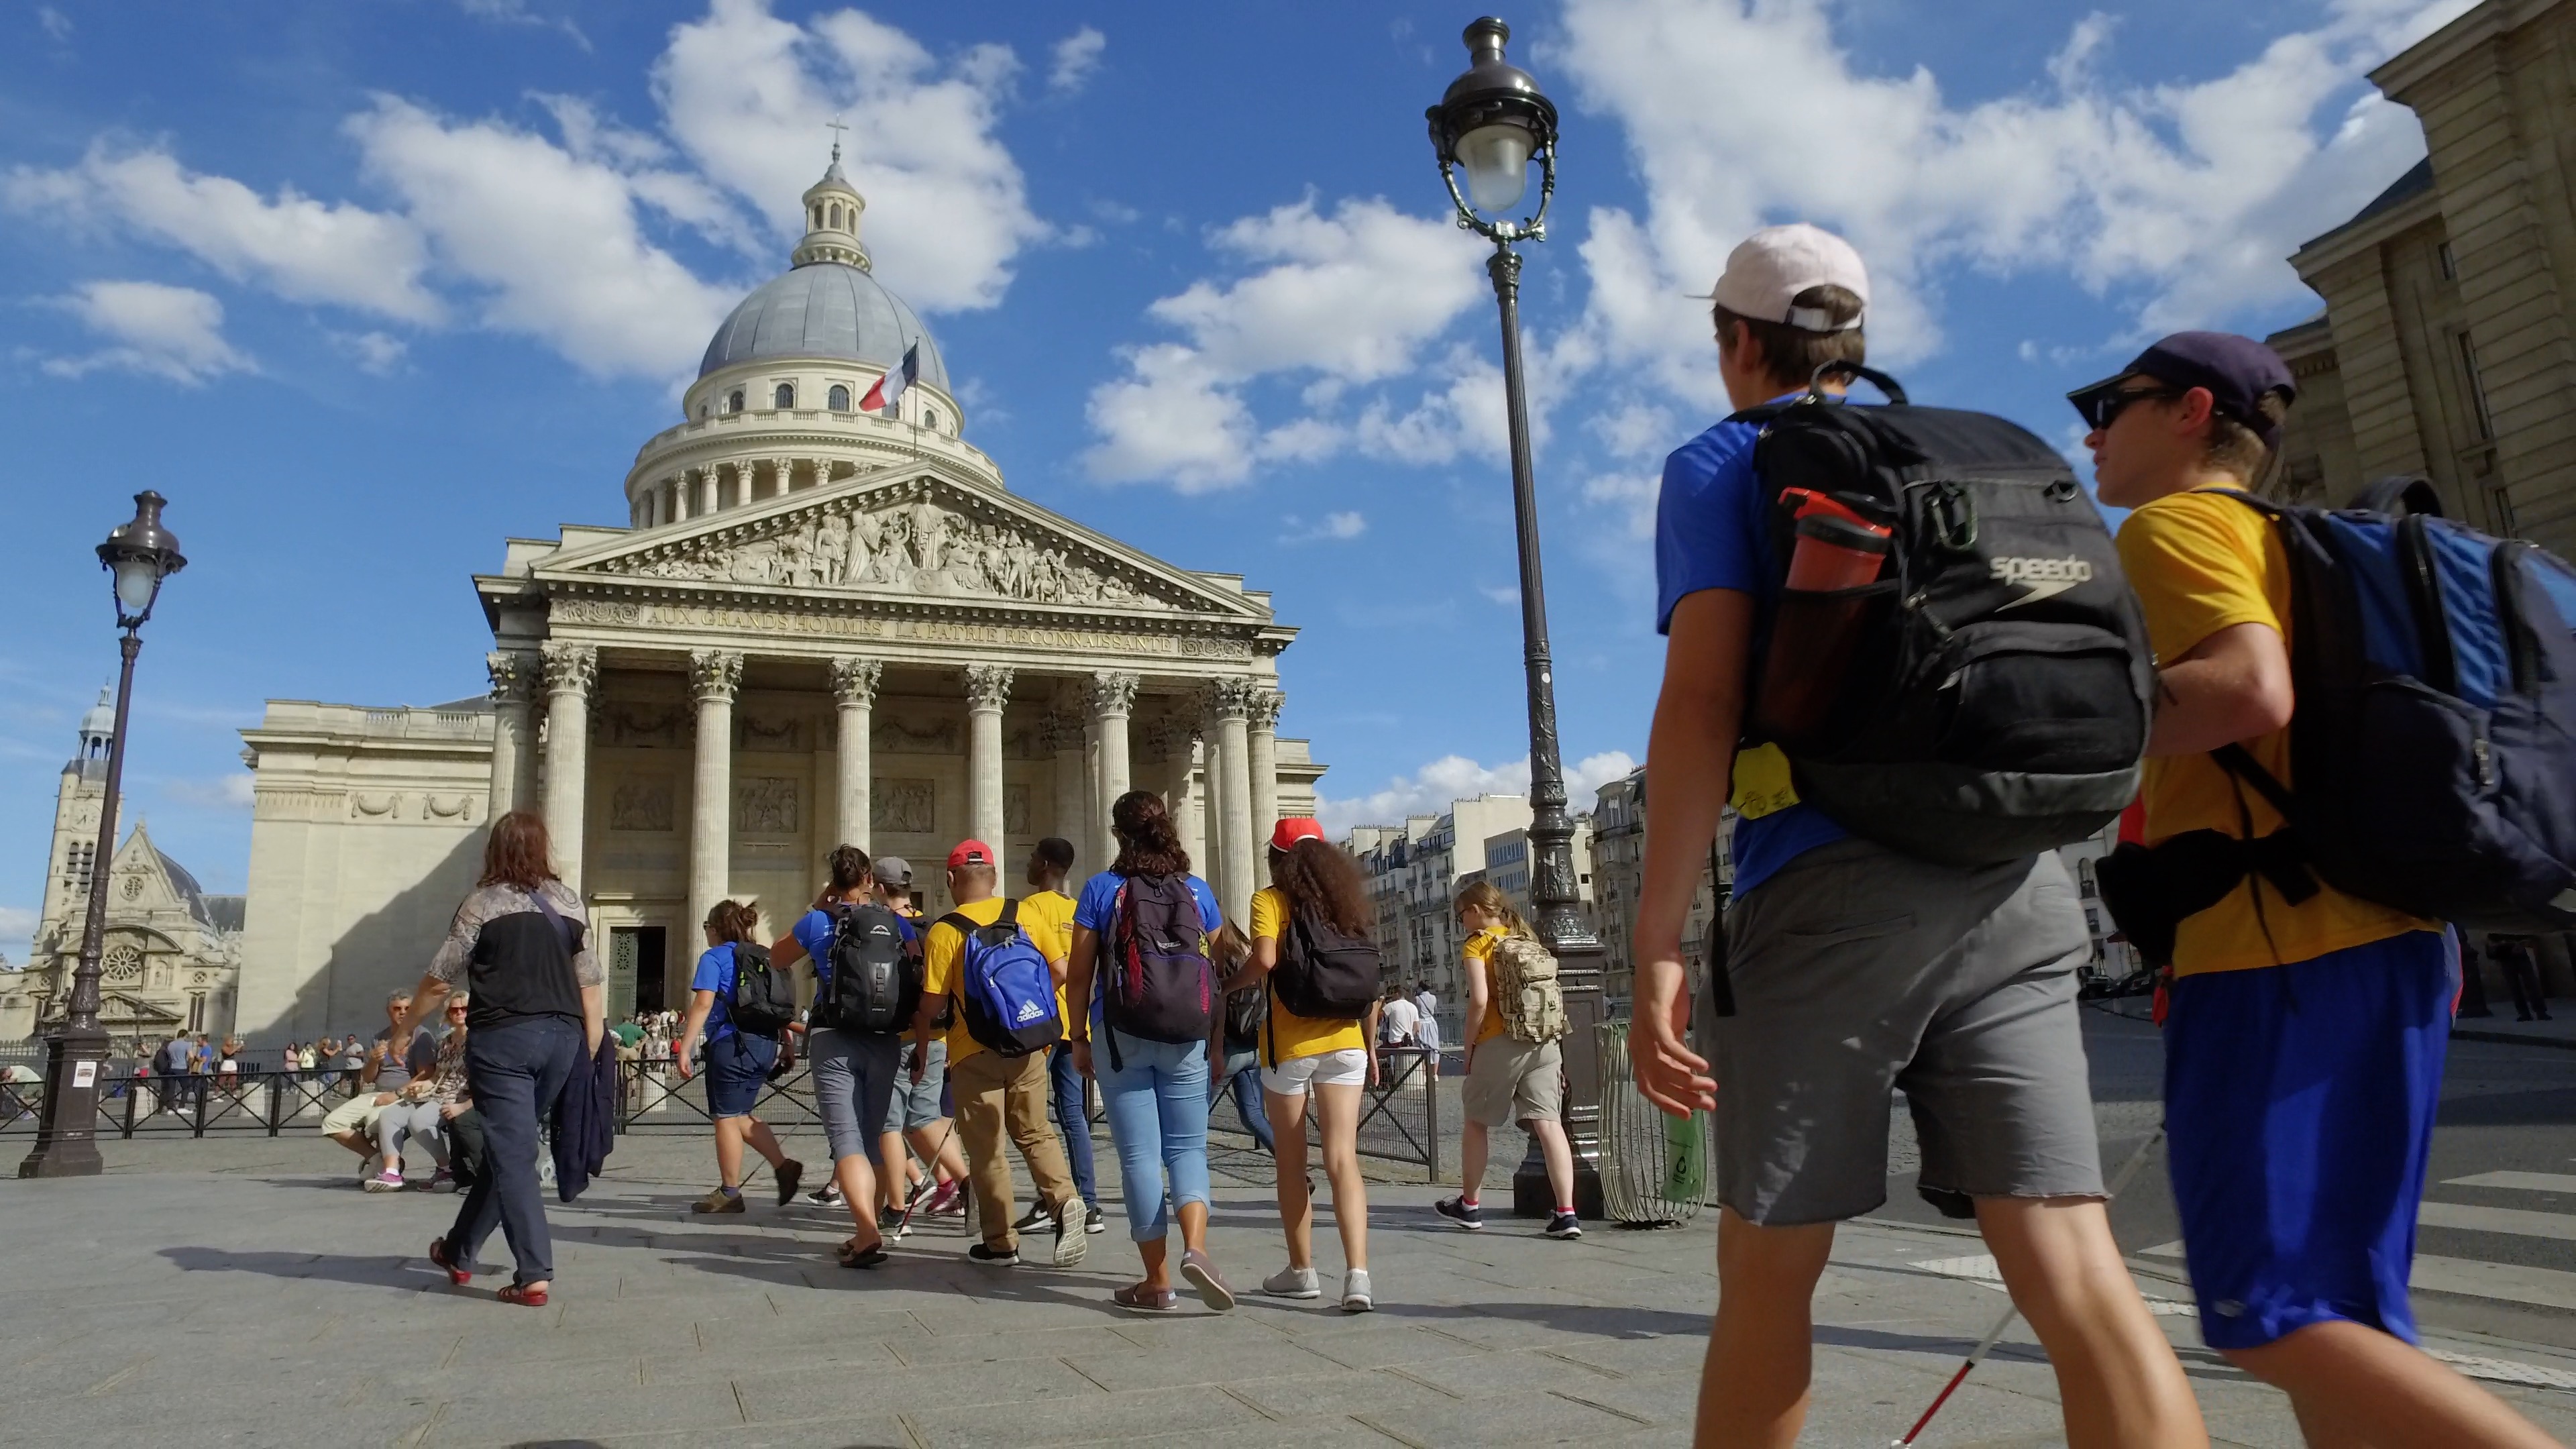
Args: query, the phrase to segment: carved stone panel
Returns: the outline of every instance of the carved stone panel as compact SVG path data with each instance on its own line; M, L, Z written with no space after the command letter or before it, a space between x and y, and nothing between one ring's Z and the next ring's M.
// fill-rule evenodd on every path
M1004 828L1006 836L1025 836L1033 833L1031 787L1023 783L1005 784L1004 795Z
M736 780L734 787L733 829L738 833L757 835L792 835L798 831L799 809L798 783L794 778L774 777L748 777Z
M594 713L594 738L603 745L617 746L679 747L687 742L691 718L689 710L682 705L631 701L612 701L601 704Z
M676 788L671 777L658 775L624 777L611 789L609 829L624 832L665 833L672 831L676 823Z
M964 746L957 718L911 717L880 709L873 720L873 745L876 750L894 753L953 755L962 753Z
M796 752L806 749L806 720L791 714L762 714L746 709L741 716L740 733L740 748L745 751Z
M873 832L904 834L929 834L935 830L936 783L926 779L880 779L873 780L871 788L871 824Z

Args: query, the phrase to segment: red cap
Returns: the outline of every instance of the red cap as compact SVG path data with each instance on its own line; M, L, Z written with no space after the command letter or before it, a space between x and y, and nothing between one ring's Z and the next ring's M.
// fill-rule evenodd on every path
M947 866L951 870L966 866L992 866L996 863L991 849L981 841L970 839L959 843L948 855Z
M1271 848L1284 852L1291 850L1299 841L1309 839L1320 841L1327 839L1324 830L1316 819L1309 817L1287 817L1277 821L1270 843Z

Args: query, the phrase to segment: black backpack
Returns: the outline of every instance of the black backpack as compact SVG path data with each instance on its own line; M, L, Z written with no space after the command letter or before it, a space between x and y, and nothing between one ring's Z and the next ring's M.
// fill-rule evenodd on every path
M1852 364L1828 364L1880 387L1889 406L1841 406L1820 389L1734 415L1761 428L1752 461L1772 506L1772 563L1785 583L1800 503L1817 494L1894 530L1884 576L1858 589L1806 592L1782 589L1762 623L1746 743L1777 743L1789 760L1798 795L1855 834L1931 862L1964 867L2008 861L2094 835L2137 795L2154 683L2144 624L2101 517L2058 452L2019 425L1981 413L1911 406L1892 377ZM1764 708L1766 695L1821 682L1799 671L1814 664L1816 638L1847 639L1850 662L1809 725L1790 730Z
M1103 1019L1114 1030L1107 1043L1113 1069L1124 1071L1115 1032L1146 1040L1173 1044L1206 1039L1215 1007L1215 974L1204 948L1206 925L1188 875L1176 874L1127 876L1119 885L1105 958L1101 963Z
M734 980L728 1015L737 1030L751 1036L775 1037L798 1018L794 982L788 974L773 968L767 947L745 942L734 944Z
M843 905L834 910L834 934L828 947L830 984L813 1007L814 1024L845 1032L885 1034L908 1030L918 1009L923 979L917 954L903 939L900 917L880 904Z
M1378 1000L1381 983L1380 951L1374 940L1347 935L1309 909L1292 911L1279 943L1279 955L1267 979L1280 1007L1299 1017L1312 1020L1355 1021L1364 1020ZM1275 1028L1272 1034L1272 1058L1277 1059Z
M1229 1052L1252 1050L1258 1041L1261 1027L1267 1017L1268 1005L1267 992L1259 984L1226 993L1223 1029L1224 1046Z

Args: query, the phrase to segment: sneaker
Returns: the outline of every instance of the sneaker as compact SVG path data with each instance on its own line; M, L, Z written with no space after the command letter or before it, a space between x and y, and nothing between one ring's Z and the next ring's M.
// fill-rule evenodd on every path
M776 1201L778 1206L784 1207L792 1201L801 1182L804 1164L794 1159L789 1159L772 1169L777 1195Z
M1017 1250L995 1250L980 1241L970 1246L966 1256L968 1261L981 1265L998 1267L1017 1266L1021 1261Z
M1437 1214L1465 1230L1480 1231L1484 1228L1480 1204L1466 1203L1461 1196L1435 1202L1434 1209Z
M431 1179L413 1184L416 1190L432 1193L453 1192L455 1185L451 1171L447 1168L442 1167L437 1169Z
M1106 1222L1097 1203L1086 1200L1086 1219L1084 1230L1087 1234L1099 1234L1106 1231Z
M405 1185L403 1175L398 1171L387 1169L363 1183L364 1190L373 1193L399 1192Z
M712 1191L691 1205L691 1212L701 1214L741 1214L747 1210L740 1192L728 1193L720 1188Z
M383 1171L384 1164L381 1154L370 1154L362 1163L357 1176L357 1182L363 1189Z
M1583 1236L1577 1215L1571 1211L1553 1213L1544 1232L1546 1237L1560 1239L1574 1239Z
M813 1205L828 1207L838 1207L844 1204L845 1199L836 1182L827 1182L826 1184L806 1194L806 1200Z
M1263 1280L1262 1291L1269 1296L1296 1299L1314 1299L1320 1297L1318 1273L1312 1267L1302 1268L1291 1266L1271 1275Z
M1353 1269L1346 1272L1341 1299L1341 1308L1347 1313L1361 1313L1373 1311L1374 1306L1369 1272L1363 1269Z
M1181 1276L1196 1288L1204 1304L1212 1311L1225 1312L1234 1307L1235 1295L1219 1274L1213 1262L1205 1253L1195 1250L1187 1250L1181 1268Z
M1056 1267L1073 1267L1081 1262L1087 1249L1086 1234L1083 1229L1089 1215L1087 1207L1079 1197L1067 1199L1055 1216L1055 1239L1053 1262Z
M1030 1211L1013 1224L1015 1232L1024 1233L1033 1231L1041 1225L1051 1223L1052 1215L1042 1201L1033 1205Z
M963 1216L966 1211L966 1200L963 1184L951 1181L936 1188L919 1211L931 1217Z

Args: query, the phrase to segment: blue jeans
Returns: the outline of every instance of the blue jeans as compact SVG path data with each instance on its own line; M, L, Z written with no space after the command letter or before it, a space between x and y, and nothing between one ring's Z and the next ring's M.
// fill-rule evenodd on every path
M465 1049L468 1091L483 1122L487 1152L445 1240L451 1261L470 1265L495 1226L500 1227L516 1261L515 1284L552 1280L550 1236L537 1175L539 1121L551 1114L576 1065L584 1059L582 1024L560 1017L538 1015L473 1029Z
M1070 1041L1060 1041L1050 1048L1051 1103L1054 1119L1062 1137L1070 1171L1082 1200L1095 1215L1098 1211L1094 1152L1086 1110L1083 1078L1074 1062Z
M1230 1089L1237 1112L1244 1126L1261 1150L1275 1154L1275 1140L1263 1101L1257 1049L1248 1048L1240 1052L1229 1051L1223 1064L1225 1075L1221 1083L1211 1082L1211 1108L1217 1092Z
M1122 1192L1133 1241L1159 1241L1167 1235L1169 1220L1161 1183L1168 1172L1171 1204L1209 1203L1206 1131L1209 1102L1205 1041L1177 1044L1153 1042L1109 1031L1095 1019L1093 1061L1122 1171Z

